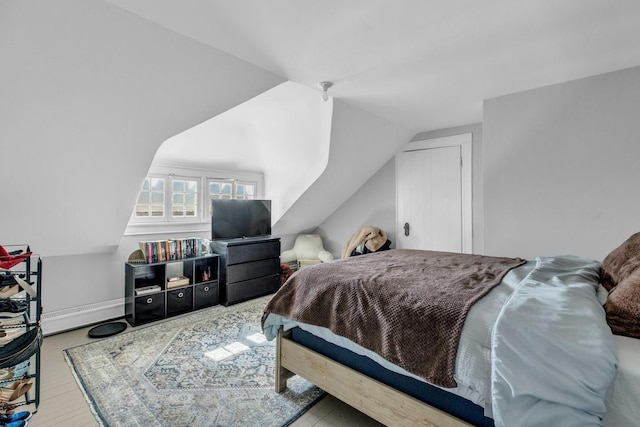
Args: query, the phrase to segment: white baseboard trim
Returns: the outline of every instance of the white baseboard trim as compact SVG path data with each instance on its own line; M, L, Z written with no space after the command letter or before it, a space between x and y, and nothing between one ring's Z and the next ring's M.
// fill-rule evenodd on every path
M46 312L42 314L41 321L42 328L44 336L79 328L96 323L122 317L124 316L125 298L97 303L51 312Z

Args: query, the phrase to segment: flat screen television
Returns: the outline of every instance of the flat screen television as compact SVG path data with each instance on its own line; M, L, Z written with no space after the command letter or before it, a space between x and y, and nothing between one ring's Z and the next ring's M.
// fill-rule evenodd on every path
M271 200L222 200L214 199L212 202L212 239L225 239L246 238L262 236L269 236L271 233Z

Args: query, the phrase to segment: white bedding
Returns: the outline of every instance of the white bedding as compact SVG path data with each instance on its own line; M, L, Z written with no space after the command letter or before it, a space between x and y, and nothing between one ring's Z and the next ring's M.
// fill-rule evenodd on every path
M607 409L604 420L606 427L634 427L640 425L640 340L632 338L620 336L614 336L616 343L618 354L619 364L614 381L607 394L606 403Z
M618 362L614 337L606 322L604 310L596 296L599 278L600 263L594 260L571 256L557 257L537 257L538 267L524 279L503 307L493 328L492 353L492 401L495 425L499 427L524 426L602 427L606 408L605 399L616 373Z

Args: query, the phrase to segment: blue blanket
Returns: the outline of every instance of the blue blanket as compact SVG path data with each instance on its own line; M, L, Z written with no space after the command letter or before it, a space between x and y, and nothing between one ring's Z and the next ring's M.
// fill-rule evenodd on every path
M492 396L493 414L496 427L529 426L557 426L570 427L601 426L605 410L605 396L614 377L618 362L614 338L606 322L605 313L596 296L599 277L599 265L597 261L570 256L538 259L536 268L523 280L503 307L494 326L492 341Z

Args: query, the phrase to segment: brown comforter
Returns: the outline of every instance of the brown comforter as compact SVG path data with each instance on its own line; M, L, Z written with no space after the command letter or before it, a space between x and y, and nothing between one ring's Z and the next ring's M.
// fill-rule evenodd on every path
M302 268L287 281L266 306L263 321L270 312L293 320L327 328L431 383L445 387L456 387L454 377L456 353L464 321L471 306L498 284L509 270L524 263L521 258L503 258L453 253L412 250L390 250Z

